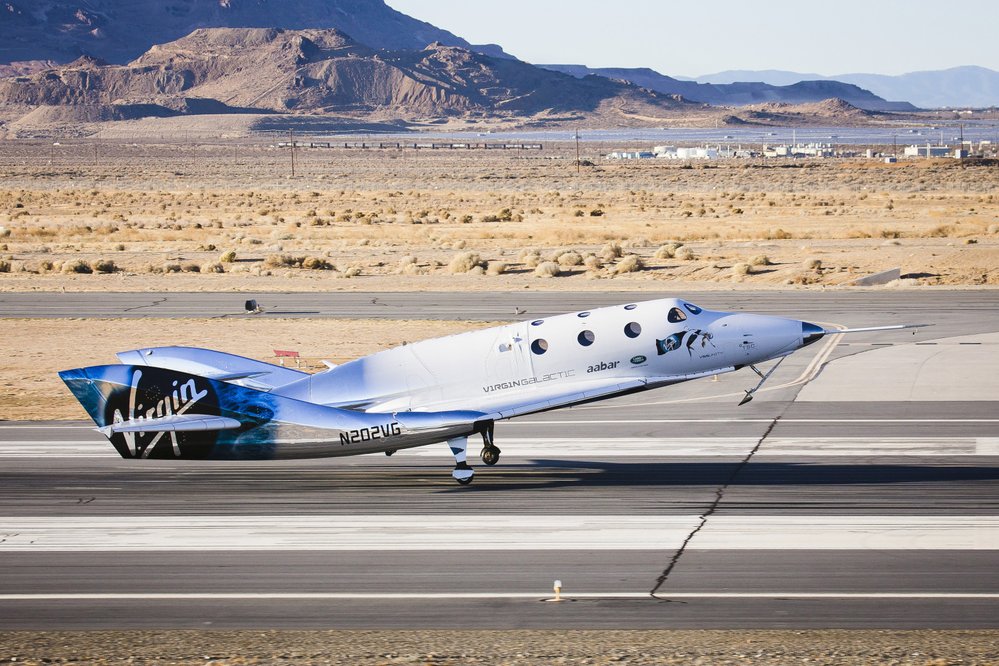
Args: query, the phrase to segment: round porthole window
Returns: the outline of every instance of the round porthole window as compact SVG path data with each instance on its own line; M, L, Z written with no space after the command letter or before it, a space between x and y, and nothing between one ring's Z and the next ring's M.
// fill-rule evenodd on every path
M629 322L624 328L624 332L627 337L632 338L637 338L641 333L642 329L639 323L633 322Z
M538 355L542 355L547 352L548 348L548 344L546 340L538 338L534 340L531 344L531 349L534 354Z
M530 323L533 326L539 326L543 324L544 322L544 320L536 320Z
M593 344L595 340L595 336L593 332L588 330L581 331L577 337L577 338L580 345L585 347Z
M637 304L629 304L624 306L625 311L626 310L634 310L637 308Z
M585 318L589 316L590 316L591 313L589 312L582 312L577 314L577 316L580 318Z

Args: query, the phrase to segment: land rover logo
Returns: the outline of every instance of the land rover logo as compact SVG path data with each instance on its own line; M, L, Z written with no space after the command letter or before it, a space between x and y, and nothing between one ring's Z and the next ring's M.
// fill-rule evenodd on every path
M631 363L636 365L644 363L648 360L644 355L639 355L631 358Z

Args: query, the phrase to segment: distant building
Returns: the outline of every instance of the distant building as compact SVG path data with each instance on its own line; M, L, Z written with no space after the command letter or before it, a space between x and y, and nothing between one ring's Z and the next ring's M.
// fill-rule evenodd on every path
M833 156L834 152L831 144L825 143L811 143L807 144L796 144L792 145L784 144L776 146L764 146L764 156L769 157L790 157L794 158L803 157L829 157Z
M650 159L657 156L652 152L644 151L616 151L607 154L606 159L630 160L639 159Z
M698 159L703 159L710 160L719 158L719 152L716 148L700 147L687 148L687 147L659 146L654 148L655 157L662 159L677 159L681 160Z
M951 155L951 148L947 146L935 146L927 144L922 146L916 145L912 145L905 148L903 153L907 157L946 157Z

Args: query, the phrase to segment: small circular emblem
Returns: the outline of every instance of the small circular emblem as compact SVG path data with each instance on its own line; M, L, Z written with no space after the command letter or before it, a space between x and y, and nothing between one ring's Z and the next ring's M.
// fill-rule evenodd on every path
M640 355L631 358L631 363L636 365L644 363L647 361L647 357Z

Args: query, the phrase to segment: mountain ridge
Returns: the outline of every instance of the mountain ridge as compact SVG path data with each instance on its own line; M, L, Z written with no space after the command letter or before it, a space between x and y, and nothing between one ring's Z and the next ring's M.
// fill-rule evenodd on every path
M676 77L682 81L692 81L711 84L723 84L739 81L759 81L773 85L787 85L803 80L835 80L860 86L888 99L904 99L922 108L968 107L979 108L999 106L999 72L980 66L969 65L936 70L924 70L895 75L856 73L828 76L812 73L801 73L783 70L729 70L699 77Z
M371 48L336 30L292 30L269 28L203 28L172 42L155 46L126 65L107 64L88 56L64 66L0 81L0 103L11 107L70 106L110 109L104 115L115 116L130 108L197 114L197 107L221 110L351 114L374 118L473 116L532 116L563 113L599 113L611 107L653 117L665 111L695 106L673 97L597 77L582 81L513 59L496 58L438 42L418 51L384 51Z
M650 68L592 68L582 65L543 64L538 66L581 78L592 75L627 81L666 94L676 94L690 100L714 105L731 106L743 106L773 102L800 104L816 103L831 98L842 99L855 107L870 111L914 111L915 107L905 102L894 102L886 100L856 85L832 80L803 81L783 86L753 82L739 82L727 84L702 83L682 80L662 74Z
M496 45L473 45L457 35L397 11L381 0L297 0L290 2L275 0L171 0L170 4L151 0L5 0L0 6L4 19L0 24L0 66L17 67L16 63L51 61L63 65L85 54L116 64L125 64L149 50L152 45L176 40L199 28L222 27L236 28L337 29L376 49L420 49L435 42L466 48L497 57L511 57Z

